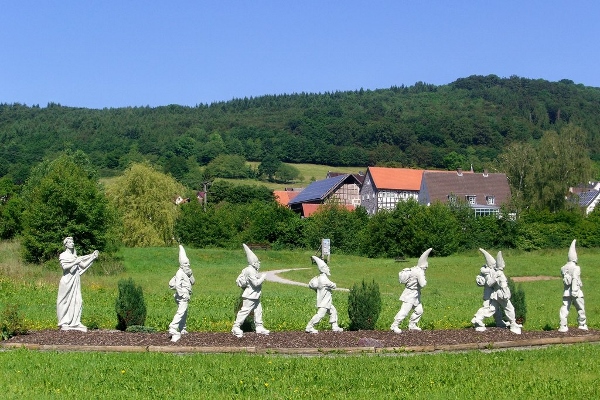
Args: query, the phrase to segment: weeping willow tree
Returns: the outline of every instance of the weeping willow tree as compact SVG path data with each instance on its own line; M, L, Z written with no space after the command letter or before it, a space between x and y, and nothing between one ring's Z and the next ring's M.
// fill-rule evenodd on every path
M130 166L123 175L111 182L107 187L107 194L112 204L116 207L120 214L122 222L122 241L124 245L131 247L140 247L163 246L172 244L175 222L180 210L173 200L177 196L184 193L184 187L173 178L156 170L149 163L137 163Z

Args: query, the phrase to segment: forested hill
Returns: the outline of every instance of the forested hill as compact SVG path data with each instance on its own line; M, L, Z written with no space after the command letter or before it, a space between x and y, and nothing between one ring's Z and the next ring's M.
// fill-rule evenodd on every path
M104 175L120 171L131 161L150 160L176 176L198 165L204 165L220 154L238 154L250 161L261 161L268 153L285 162L353 166L392 164L425 168L450 168L457 162L480 168L494 160L505 146L513 142L537 140L545 130L559 130L562 124L570 123L583 128L588 134L588 148L593 159L600 159L600 88L582 86L567 80L553 82L515 77L505 78L490 76L470 76L442 86L419 83L409 87L314 94L292 94L239 99L207 105L115 108L102 110L67 107L51 103L44 108L17 104L0 104L0 176L8 175L18 182L25 177L29 168L44 158L67 149L82 149Z

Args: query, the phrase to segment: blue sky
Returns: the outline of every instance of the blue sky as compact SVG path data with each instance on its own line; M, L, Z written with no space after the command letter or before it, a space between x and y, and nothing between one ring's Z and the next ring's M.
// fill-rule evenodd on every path
M68 106L93 108L179 104L191 106L246 97L303 92L317 93L411 85L419 81L440 85L471 75L516 76L553 81L569 79L587 86L600 87L600 2L590 0L578 1L475 1L353 1L280 0L266 1L157 1L147 0L21 1L2 1L0 8L0 103L38 104L43 107L52 102Z

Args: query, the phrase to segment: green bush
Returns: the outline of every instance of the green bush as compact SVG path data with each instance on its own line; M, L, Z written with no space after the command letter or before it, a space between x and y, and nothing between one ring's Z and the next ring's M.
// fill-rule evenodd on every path
M117 315L117 324L116 329L124 331L130 326L135 325L144 326L146 318L147 311L142 289L141 286L136 286L132 278L127 279L129 280L119 280L118 285L118 296L116 301L115 308Z
M363 280L361 284L354 284L350 290L348 298L348 313L350 321L349 329L354 331L359 330L374 330L381 311L382 305L379 286L374 280L368 284Z
M511 293L511 302L515 309L515 314L517 323L524 324L526 320L527 308L526 306L525 293L521 286L522 285L516 286L513 280L509 277L507 281L509 289Z
M26 334L27 330L25 326L24 319L19 310L18 306L11 304L7 304L4 309L2 313L2 317L0 327L0 335L2 338L2 340L7 340L12 337L18 335Z

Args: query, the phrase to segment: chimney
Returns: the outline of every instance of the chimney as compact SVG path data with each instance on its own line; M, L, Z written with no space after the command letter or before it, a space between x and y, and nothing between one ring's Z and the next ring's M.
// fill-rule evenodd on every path
M484 169L483 173L483 177L488 177L489 173L488 175L488 170L486 169Z
M458 176L462 176L463 174L462 168L457 168L457 174Z

